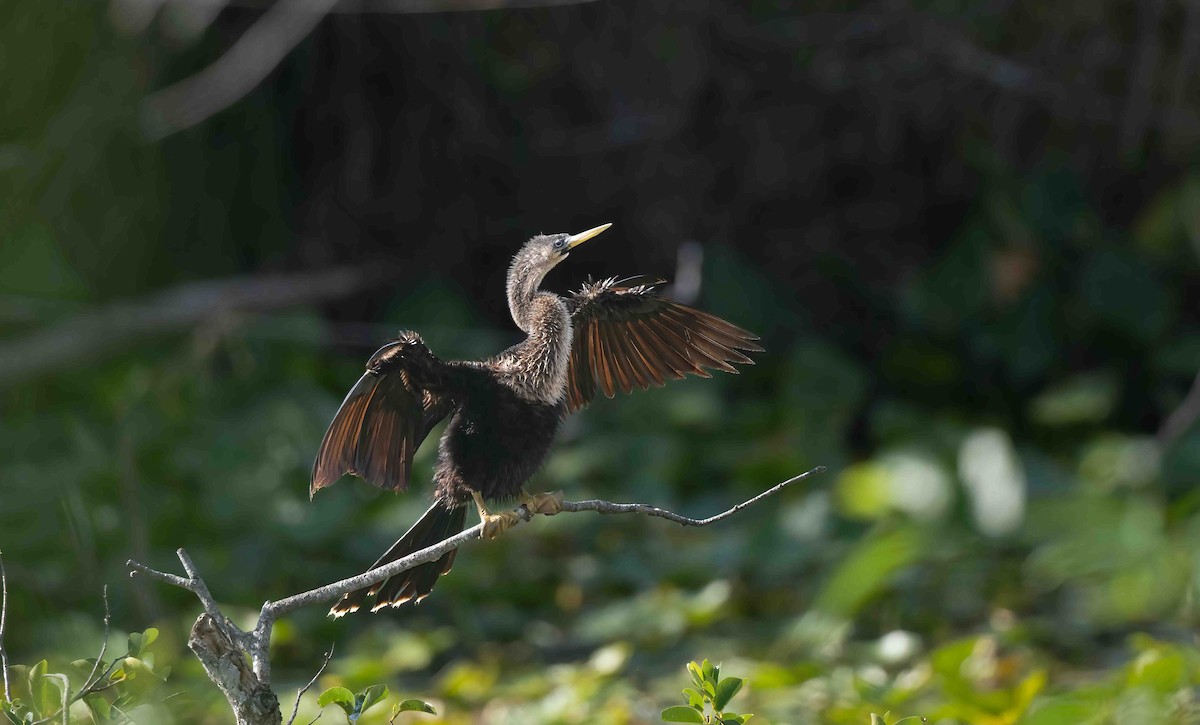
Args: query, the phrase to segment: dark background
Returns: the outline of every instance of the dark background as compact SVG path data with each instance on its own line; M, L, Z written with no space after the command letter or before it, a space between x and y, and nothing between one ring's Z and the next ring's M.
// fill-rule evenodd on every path
M127 557L171 569L176 546L189 549L221 602L239 611L359 571L418 515L426 489L396 499L349 479L307 503L308 467L326 423L373 348L401 328L417 329L442 357L486 356L517 339L502 293L509 257L528 235L615 224L551 274L546 286L563 292L589 277L646 273L680 281L674 293L762 335L765 352L741 376L689 382L596 405L571 421L537 486L707 515L820 463L830 472L713 528L682 530L660 521L561 515L464 552L435 595L418 608L329 622L315 609L280 624L276 653L280 693L311 676L331 640L339 647L323 685L379 683L436 701L448 722L649 722L676 698L686 660L708 656L749 680L742 706L768 722L864 722L873 710L958 722L1195 721L1200 652L1194 640L1200 537L1200 409L1200 173L1200 7L1193 2L731 3L609 2L411 15L399 0L340 4L243 98L181 130L179 96L162 91L220 59L247 31L271 22L264 3L226 7L207 27L176 2L151 15L135 1L10 3L0 9L0 531L10 590L8 650L16 663L89 657L98 645L104 583L120 630L162 628L157 657L175 668L148 720L223 722L220 702L181 642L198 607L186 594L125 575ZM415 481L428 479L432 445L422 452Z

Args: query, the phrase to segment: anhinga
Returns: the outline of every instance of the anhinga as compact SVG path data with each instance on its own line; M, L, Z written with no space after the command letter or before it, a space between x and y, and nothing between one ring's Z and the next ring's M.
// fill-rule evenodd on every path
M658 295L650 284L627 284L614 278L592 283L566 298L538 289L543 277L578 245L608 229L608 223L577 234L538 235L527 241L514 257L507 275L507 296L512 318L527 339L484 361L444 361L433 355L416 332L405 332L372 355L361 378L344 399L320 445L313 470L310 495L350 472L383 489L404 491L408 486L414 453L436 422L451 417L440 442L434 477L436 484L433 506L370 568L378 567L446 539L464 529L467 503L474 501L484 524L483 536L490 539L517 521L514 512L490 514L485 501L518 499L534 513L558 513L562 494L527 495L522 486L541 466L564 415L589 404L598 389L609 397L692 375L711 377L707 369L737 372L731 363L752 363L743 352L761 351L751 333L711 315ZM380 583L345 595L330 611L335 617L358 610L373 595L372 611L423 599L452 564L456 550L436 561L423 564Z

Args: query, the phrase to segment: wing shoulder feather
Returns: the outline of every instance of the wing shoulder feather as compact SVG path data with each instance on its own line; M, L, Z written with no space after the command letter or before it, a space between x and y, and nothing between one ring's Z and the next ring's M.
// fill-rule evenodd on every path
M718 317L659 295L654 287L661 282L648 282L643 278L618 279L614 277L588 284L566 299L574 330L568 376L567 405L572 411L587 405L599 390L611 398L619 391L625 393L662 385L669 379L681 379L688 374L711 378L710 369L736 373L735 364L754 364L746 353L761 351L755 335Z

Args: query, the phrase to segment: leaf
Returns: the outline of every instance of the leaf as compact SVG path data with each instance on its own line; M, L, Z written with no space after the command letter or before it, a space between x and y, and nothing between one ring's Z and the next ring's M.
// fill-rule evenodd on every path
M70 690L68 678L64 675L59 673L47 673L41 680L41 690L39 696L43 717L61 712L66 705Z
M724 710L725 707L732 698L741 689L743 682L742 678L730 677L720 681L717 685L714 700L714 707L718 710Z
M85 698L84 702L90 709L93 715L93 719L97 721L105 721L111 719L111 703L102 695L97 692Z
M322 708L330 704L337 704L349 716L354 712L355 702L355 696L351 691L344 687L337 686L328 689L321 693L318 698L318 706Z
M689 706L698 709L702 709L705 699L701 693L692 688L686 688L682 691L683 695L688 701Z
M703 690L704 678L699 664L693 661L688 663L686 667L697 689Z
M704 659L702 663L701 668L704 680L715 684L717 681L717 671L713 664L708 659Z
M158 637L160 631L156 628L150 627L142 633L142 648L149 647Z
M362 700L362 704L359 710L360 713L364 712L388 696L389 692L387 686L383 684L377 684L369 687L361 693Z
M415 711L420 712L424 712L433 715L437 714L435 708L429 703L419 699L411 698L403 701L396 707L395 712Z
M662 711L661 716L662 721L667 722L696 723L704 723L702 715L696 710L690 707L684 706L673 706L667 708Z
M871 713L870 720L871 725L886 725L885 721L882 717L875 713Z

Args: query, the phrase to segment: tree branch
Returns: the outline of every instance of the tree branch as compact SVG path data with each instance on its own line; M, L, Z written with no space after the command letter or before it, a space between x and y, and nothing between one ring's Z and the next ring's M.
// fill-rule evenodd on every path
M7 589L6 571L4 565L2 551L0 551L0 674L2 672L4 700L11 701L9 685L7 655L4 644L4 636L6 625L8 596Z
M139 300L116 303L86 312L52 327L0 345L0 388L84 364L93 364L112 354L127 350L130 344L144 337L188 329L201 322L239 311L262 312L344 297L395 278L397 268L384 262L368 266L335 268L318 272L266 275L187 283Z
M196 595L205 610L194 625L188 645L201 661L212 680L222 689L238 717L238 724L279 723L282 719L277 699L270 688L269 644L273 624L279 617L306 606L336 599L349 592L377 583L420 565L440 558L446 553L480 538L483 524L477 524L449 538L388 564L348 578L264 604L253 632L244 632L223 614L187 553L181 548L176 552L187 578L153 569L133 560L127 561L131 577L139 573L189 591ZM822 465L788 479L721 513L702 519L695 519L647 504L589 500L563 503L562 512L592 511L603 514L641 514L662 518L686 526L706 526L729 517L801 480L825 471ZM523 504L514 511L522 521L530 521L534 515Z
M297 717L301 699L304 693L313 686L327 667L334 653L335 644L331 643L329 650L325 654L324 659L320 667L308 683L298 690L292 713L286 725L292 725Z
M275 601L266 601L259 613L257 626L249 633L240 629L223 613L185 550L176 551L187 577L166 573L129 559L130 575L142 574L195 594L205 612L192 629L192 639L204 643L202 651L210 661L209 677L225 691L239 691L244 697L259 696L262 688L270 688L271 675L270 654L271 629L278 618L306 606L336 599L342 595L372 585L425 563L441 558L445 553L478 540L483 527L477 522L473 527L382 567ZM616 503L598 500L563 503L563 512L594 511L600 514L640 514L655 516L687 526L708 526L778 493L798 481L825 471L822 465L797 475L719 514L702 519L695 519L642 503ZM244 653L251 656L253 682L247 681L240 671L229 671L230 652L222 651L221 647L234 647L238 658ZM529 521L533 516L523 505L514 512L524 521ZM211 634L211 629L219 629L222 637Z

